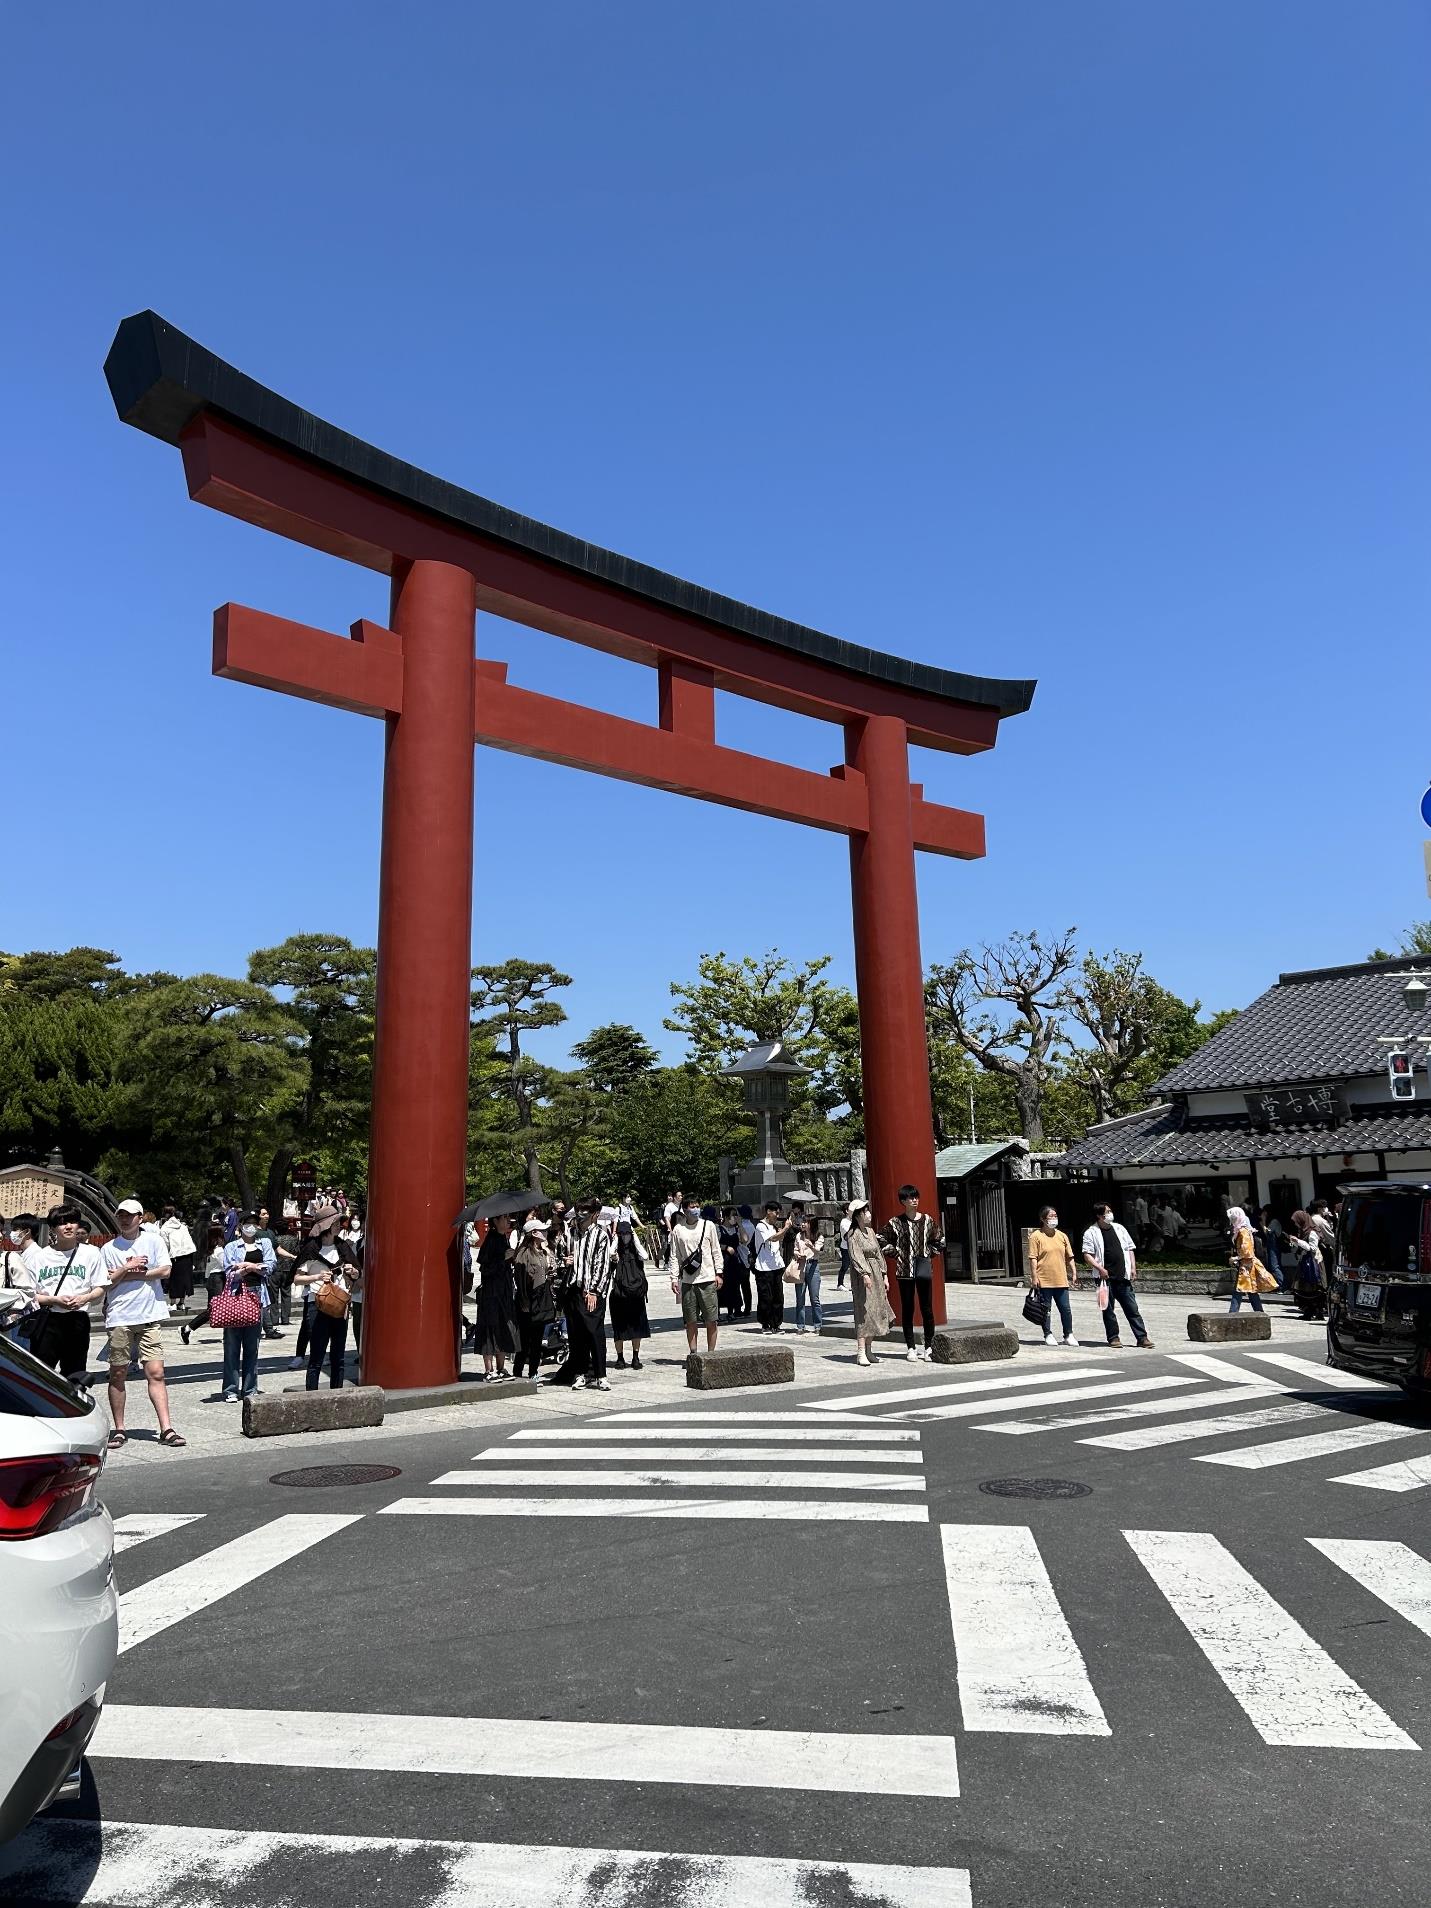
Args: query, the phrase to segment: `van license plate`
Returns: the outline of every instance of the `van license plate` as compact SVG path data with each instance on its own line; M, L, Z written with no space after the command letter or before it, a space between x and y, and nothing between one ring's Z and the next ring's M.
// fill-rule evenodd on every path
M1384 1288L1382 1283L1369 1283L1361 1282L1357 1287L1354 1298L1354 1304L1358 1309L1377 1310L1381 1306Z

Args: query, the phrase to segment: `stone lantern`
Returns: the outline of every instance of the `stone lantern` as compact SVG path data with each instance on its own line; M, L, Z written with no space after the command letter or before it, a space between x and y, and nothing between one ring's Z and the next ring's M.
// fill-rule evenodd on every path
M799 1177L784 1158L781 1120L789 1105L792 1085L797 1079L808 1076L810 1070L794 1060L781 1041L756 1043L722 1073L722 1077L742 1082L747 1109L756 1115L758 1130L757 1154L733 1182L731 1203L751 1205L758 1215L765 1199L783 1198L788 1191L800 1187Z

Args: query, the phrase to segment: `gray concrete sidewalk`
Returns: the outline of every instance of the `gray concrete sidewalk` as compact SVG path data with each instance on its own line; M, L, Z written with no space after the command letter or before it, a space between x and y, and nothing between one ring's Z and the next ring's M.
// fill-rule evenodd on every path
M341 1433L342 1441L379 1447L393 1440L470 1425L473 1429L685 1402L705 1407L714 1399L687 1391L683 1364L686 1348L677 1304L664 1277L652 1276L648 1306L653 1332L638 1373L609 1366L610 1393L544 1387L535 1394L516 1393L503 1382L475 1385L471 1402L390 1414L382 1426ZM222 1339L218 1330L200 1329L186 1348L172 1325L163 1331L172 1420L187 1442L183 1451L161 1447L142 1378L131 1373L126 1414L130 1442L110 1463L175 1465L192 1456L210 1457L237 1449L321 1453L328 1440L313 1433L254 1441L242 1439L240 1406L220 1402ZM784 1338L795 1354L795 1383L766 1394L774 1406L797 1394L885 1384L906 1355L897 1320L870 1370L857 1366L851 1337L795 1333L792 1289L787 1287ZM993 1320L1014 1327L1030 1365L1069 1355L1063 1348L1050 1350L1021 1315L1024 1290L1008 1286L953 1284L947 1290L949 1316L955 1321ZM1145 1319L1159 1351L1186 1348L1188 1312L1226 1310L1225 1300L1159 1295L1141 1301ZM1080 1356L1132 1359L1131 1339L1126 1336L1124 1352L1110 1351L1090 1286L1082 1283L1071 1296ZM1303 1322L1288 1300L1267 1300L1276 1343L1320 1360L1325 1326ZM288 1369L299 1329L295 1320L282 1340L261 1342L259 1389L273 1392L303 1384L303 1372ZM825 1322L848 1327L853 1313L847 1287L838 1289L831 1274L823 1284ZM97 1328L91 1343L90 1371L95 1393L105 1408L104 1340ZM754 1320L720 1328L722 1343L741 1342L759 1335ZM468 1353L461 1362L465 1374L480 1372L482 1362ZM349 1353L349 1374L356 1379L356 1359Z

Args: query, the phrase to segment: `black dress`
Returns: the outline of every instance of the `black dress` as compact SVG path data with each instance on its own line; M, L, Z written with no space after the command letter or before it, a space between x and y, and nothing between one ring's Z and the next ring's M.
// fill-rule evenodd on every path
M515 1314L515 1294L513 1268L507 1257L508 1239L493 1227L488 1232L479 1250L477 1264L480 1278L475 1321L476 1350L483 1355L502 1357L516 1353L519 1344Z
M651 1334L646 1304L648 1285L645 1262L634 1245L622 1244L619 1249L613 1274L610 1295L609 1320L612 1337L618 1341L649 1339Z

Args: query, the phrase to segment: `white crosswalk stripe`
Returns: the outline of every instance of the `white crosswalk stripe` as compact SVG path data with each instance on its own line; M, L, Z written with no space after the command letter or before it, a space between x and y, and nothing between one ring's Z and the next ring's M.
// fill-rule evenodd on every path
M1309 1390L1352 1390L1396 1393L1398 1387L1363 1377L1290 1353L1253 1351L1248 1354L1260 1364L1271 1364L1293 1372L1308 1381L1302 1388Z
M537 1498L533 1497L463 1498L409 1497L385 1506L378 1514L544 1518L588 1518L687 1519L700 1521L743 1520L928 1523L928 1509L923 1505L824 1500L797 1501L679 1496L662 1499L626 1497Z
M1020 1391L1032 1387L1067 1383L1073 1380L1112 1378L1111 1368L1074 1365L1045 1371L1008 1373L990 1377L969 1377L950 1382L928 1382L860 1395L859 1410L869 1412L889 1405L931 1401L944 1398L1009 1390ZM803 1409L824 1413L849 1412L850 1406L837 1401L813 1401Z
M1253 1429L1277 1427L1310 1418L1337 1415L1314 1403L1280 1405L1207 1419L1193 1419L1179 1423L1142 1427L1126 1432L1103 1434L1078 1441L1095 1448L1126 1451L1147 1449ZM1230 1400L1223 1394L1211 1401L1224 1406Z
M1110 1730L1030 1529L1022 1526L943 1525L941 1536L964 1726L969 1731L1107 1736Z
M1431 1637L1431 1563L1400 1541L1310 1538L1311 1545L1357 1581L1373 1595L1427 1635Z
M945 1421L1021 1410L1030 1405L1043 1408L1051 1404L1069 1403L1092 1398L1101 1399L1116 1395L1138 1394L1180 1388L1190 1395L1196 1387L1184 1376L1168 1375L1094 1385L1073 1385L1044 1392L1029 1392L992 1398L967 1398L951 1404L933 1405L918 1411L902 1411L893 1415L902 1419L924 1421Z
M532 1487L557 1485L568 1488L598 1485L625 1489L677 1485L687 1488L718 1489L734 1482L744 1489L866 1490L924 1492L924 1478L875 1472L819 1472L797 1467L782 1471L750 1471L743 1469L733 1475L726 1469L675 1468L649 1468L593 1471L585 1467L552 1470L522 1466L486 1470L481 1472L451 1471L433 1479L434 1484L468 1487L473 1484Z
M325 1539L361 1520L358 1514L293 1514L277 1518L121 1595L119 1617L119 1649L121 1654L176 1624L191 1613L242 1588Z
M516 1430L502 1443L476 1453L470 1470L448 1471L432 1481L444 1494L405 1497L383 1507L383 1515L456 1517L689 1519L697 1521L759 1520L864 1523L928 1523L924 1503L890 1503L891 1496L923 1496L925 1488L918 1430L824 1422L749 1422L744 1415L708 1411L688 1414L691 1424L648 1423L638 1418L620 1426Z
M202 1519L203 1513L188 1514L130 1514L114 1519L115 1542L114 1547L117 1554Z
M1045 1418L1036 1417L1015 1423L978 1425L973 1428L1011 1435L1031 1435L1041 1431L1084 1427L1104 1423L1121 1422L1151 1416L1166 1416L1179 1413L1194 1413L1205 1410L1226 1410L1229 1405L1285 1395L1285 1387L1250 1384L1219 1388L1216 1392L1190 1396L1186 1394L1112 1406L1105 1410L1088 1410Z
M669 1462L722 1461L734 1455L727 1445L706 1442L656 1447L628 1441L620 1445L581 1444L561 1445L523 1445L515 1451L503 1446L476 1453L474 1463L509 1463L515 1458L524 1463L549 1460L571 1462L578 1459L602 1462L651 1461ZM869 1464L923 1466L923 1454L917 1447L796 1445L739 1446L740 1462Z
M1267 1468L1324 1457L1409 1437L1426 1435L1426 1426L1364 1422L1333 1430L1217 1453L1199 1454L1195 1462L1245 1469Z
M1419 1457L1339 1475L1329 1481L1391 1492L1402 1492L1431 1486L1431 1457Z
M1350 1749L1416 1750L1419 1746L1361 1689L1214 1536L1201 1533L1127 1530L1124 1536L1175 1613L1265 1742L1271 1745Z
M568 1721L375 1712L110 1704L104 1711L90 1751L99 1758L353 1771L423 1773L602 1783L661 1783L728 1788L798 1787L805 1792L865 1793L872 1769L879 1771L881 1793L948 1799L960 1794L953 1736L842 1733Z
M104 1904L104 1908L150 1908L157 1899L214 1908L251 1908L260 1900L286 1905L311 1901L312 1877L320 1873L334 1900L368 1900L374 1879L391 1876L408 1857L423 1880L422 1900L438 1908L549 1908L558 1903L580 1903L582 1908L625 1908L654 1896L692 1908L809 1908L817 1902L878 1902L885 1908L972 1908L969 1874L966 1869L746 1856L675 1855L657 1851L290 1833L114 1823L92 1824L43 1818L0 1852L0 1880L7 1898L59 1904Z

